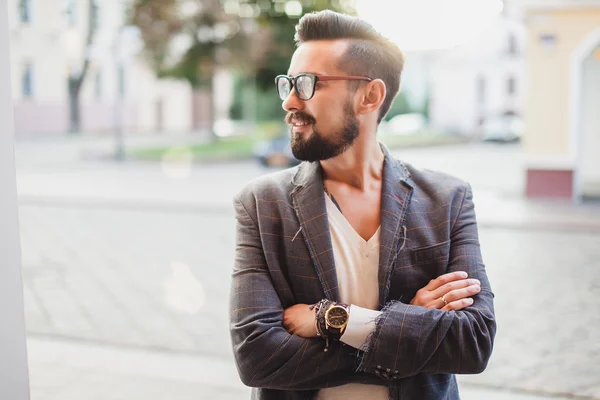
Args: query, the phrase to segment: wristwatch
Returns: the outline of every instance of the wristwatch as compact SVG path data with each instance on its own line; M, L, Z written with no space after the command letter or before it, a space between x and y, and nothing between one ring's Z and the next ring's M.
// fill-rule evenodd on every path
M331 338L335 340L339 340L343 334L347 326L349 318L350 311L350 307L345 304L336 303L332 303L328 308L325 313L325 327L328 334Z

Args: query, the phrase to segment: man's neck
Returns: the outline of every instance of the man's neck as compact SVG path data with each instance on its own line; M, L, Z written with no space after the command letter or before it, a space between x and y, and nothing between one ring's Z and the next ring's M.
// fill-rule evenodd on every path
M320 162L324 175L324 180L348 185L355 189L362 191L368 190L371 182L382 180L384 155L378 142L375 137L368 137L360 141L360 136L353 145L341 155Z

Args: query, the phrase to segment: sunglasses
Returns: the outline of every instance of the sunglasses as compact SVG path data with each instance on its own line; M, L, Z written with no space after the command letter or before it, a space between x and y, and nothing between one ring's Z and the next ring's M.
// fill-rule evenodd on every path
M275 82L278 94L281 100L286 100L291 92L292 88L294 88L297 97L301 100L306 101L311 99L314 95L316 85L318 81L347 80L357 80L372 81L371 78L360 76L337 76L317 75L304 73L292 77L284 75L280 75L275 78Z

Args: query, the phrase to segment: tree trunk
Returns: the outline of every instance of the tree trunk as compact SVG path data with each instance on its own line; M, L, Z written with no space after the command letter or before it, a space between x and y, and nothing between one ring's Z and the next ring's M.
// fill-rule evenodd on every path
M69 80L69 108L70 114L69 132L73 134L76 133L80 133L81 131L80 107L79 96L80 91L79 88L73 80Z
M84 54L85 54L82 67L79 75L71 75L68 82L69 96L70 123L69 128L69 133L79 133L81 128L80 109L79 95L89 68L90 61L89 58L88 53L97 29L96 22L96 15L97 11L93 0L88 0L88 26L86 42Z

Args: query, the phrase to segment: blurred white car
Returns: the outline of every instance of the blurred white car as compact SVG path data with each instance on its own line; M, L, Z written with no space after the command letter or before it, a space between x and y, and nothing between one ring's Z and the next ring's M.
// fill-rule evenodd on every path
M418 113L408 113L395 116L386 122L382 122L382 129L385 133L402 135L405 134L412 134L420 132L425 128L426 120L422 114Z
M480 129L482 140L487 141L512 142L520 140L525 130L525 125L523 120L521 117L514 115L502 115L500 116L490 117L485 120Z

